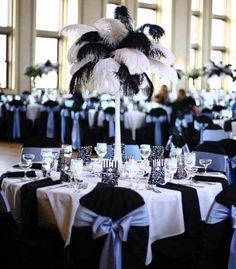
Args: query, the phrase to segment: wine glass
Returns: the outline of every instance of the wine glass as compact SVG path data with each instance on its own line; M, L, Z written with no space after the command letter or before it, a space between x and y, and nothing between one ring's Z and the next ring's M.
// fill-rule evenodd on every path
M30 180L27 176L27 172L29 169L30 167L31 169L33 158L34 160L35 156L34 154L24 154L23 153L22 158L24 161L22 161L19 163L20 169L21 167L24 171L24 177L22 179L23 181L27 181Z
M185 170L187 174L188 179L189 177L189 184L190 186L193 185L193 176L197 173L198 169L198 167L194 166L187 166L186 165Z
M94 148L96 152L99 157L99 163L102 163L102 160L107 153L107 144L105 143L97 143L95 148Z
M190 167L191 167L195 166L196 162L196 153L192 152L190 153L185 153L184 156L184 160L185 166Z
M136 160L132 159L129 159L126 163L125 168L125 172L129 180L129 183L128 188L132 188L133 187L132 182L132 181L137 173L137 170L138 168Z
M203 166L204 168L204 174L207 174L207 167L212 163L212 159L208 159L202 158L204 159L199 159L199 164Z
M54 164L54 160L52 156L50 157L44 157L42 160L42 168L44 172L45 170L45 175L46 177L50 176L51 170Z
M141 144L140 147L140 154L142 158L144 161L145 167L145 171L147 166L148 166L148 162L147 161L151 153L151 146L148 144Z
M64 151L64 157L67 158L71 158L72 154L72 145L67 144L63 144L61 147Z
M167 173L167 175L168 173L170 177L169 182L171 182L177 169L177 159L175 158L168 158L165 163L165 169Z
M70 169L72 172L73 181L72 184L75 183L78 188L79 189L80 189L81 183L84 181L79 178L79 177L83 169L83 160L81 159L72 159L71 162Z

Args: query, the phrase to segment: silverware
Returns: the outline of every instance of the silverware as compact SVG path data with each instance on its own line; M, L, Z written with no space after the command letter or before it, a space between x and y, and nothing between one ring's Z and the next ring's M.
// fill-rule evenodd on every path
M155 186L148 184L145 185L145 186L147 190L151 190L157 193L161 193L162 192L155 187Z

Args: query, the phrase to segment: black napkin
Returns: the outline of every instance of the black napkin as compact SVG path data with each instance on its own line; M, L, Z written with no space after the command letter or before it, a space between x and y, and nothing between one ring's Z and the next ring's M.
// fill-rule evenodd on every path
M62 182L60 180L54 181L50 178L45 178L45 179L28 183L24 184L21 188L21 215L22 227L23 231L27 232L31 232L35 230L36 227L37 229L37 201L36 192L38 188L54 185L59 184Z
M32 163L31 169L35 169L40 170L42 169L42 164L40 163ZM13 168L19 168L19 167L18 163L17 165L13 165Z
M200 181L205 182L203 181L212 182L218 182L222 184L222 187L223 189L228 186L228 181L225 179L220 177L208 176L203 176L197 175L192 178L197 181Z
M200 231L202 223L199 202L197 192L194 188L178 184L176 184L168 182L167 184L163 185L158 185L158 188L159 187L167 189L176 190L181 192L183 211L185 227L185 232L190 235L193 236L197 234Z
M9 172L3 173L0 177L0 186L4 178L20 178L24 177L24 171L16 171L14 172ZM30 171L32 170L28 171L27 172L27 177L36 177L35 171Z

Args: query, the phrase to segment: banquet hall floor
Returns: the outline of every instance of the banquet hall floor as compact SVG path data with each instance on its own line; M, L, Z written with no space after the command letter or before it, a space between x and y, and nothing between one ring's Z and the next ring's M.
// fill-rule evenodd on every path
M7 169L11 166L15 164L19 163L20 155L22 144L18 143L16 143L2 142L1 140L0 145L0 169Z

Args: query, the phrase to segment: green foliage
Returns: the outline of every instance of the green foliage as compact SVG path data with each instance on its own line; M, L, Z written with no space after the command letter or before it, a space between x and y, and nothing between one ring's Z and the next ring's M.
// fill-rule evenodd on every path
M37 79L35 78L39 76L40 77L41 77L43 73L43 72L42 68L36 65L34 66L30 66L26 67L24 75L28 76L30 78Z
M202 69L198 68L194 68L188 72L187 71L187 75L186 73L187 77L192 79L195 80L199 77L203 75Z

